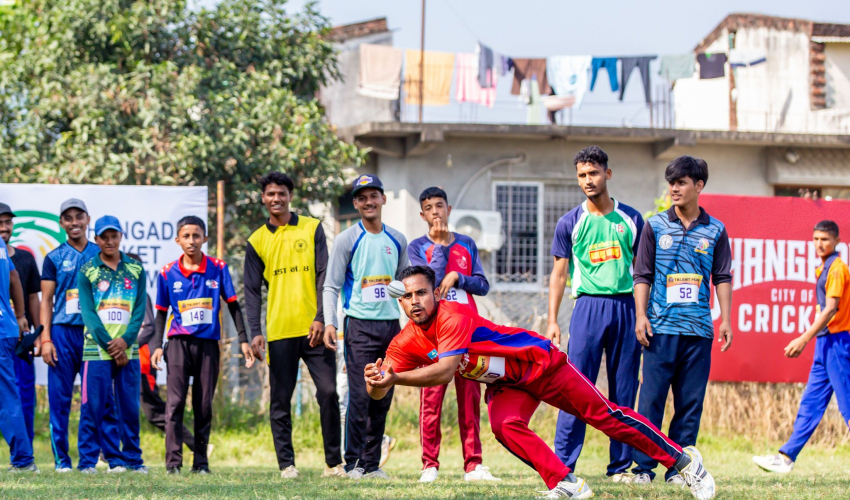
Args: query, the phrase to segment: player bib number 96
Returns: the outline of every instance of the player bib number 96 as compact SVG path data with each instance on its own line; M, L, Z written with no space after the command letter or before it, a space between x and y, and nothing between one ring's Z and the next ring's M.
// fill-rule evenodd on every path
M130 305L129 301L123 300L117 300L105 300L100 303L98 310L98 315L104 325L129 325L130 319Z
M213 323L213 307L211 298L201 298L189 300L178 301L178 306L181 316L181 322L183 326L190 326Z
M369 276L363 278L362 282L361 295L362 302L367 303L390 301L390 296L386 286L391 282L391 276Z
M672 274L667 276L667 303L697 303L701 284L703 277L698 274Z

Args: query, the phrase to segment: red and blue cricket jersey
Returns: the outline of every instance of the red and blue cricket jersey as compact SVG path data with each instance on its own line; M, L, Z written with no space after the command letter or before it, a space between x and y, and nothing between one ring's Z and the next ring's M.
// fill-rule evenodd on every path
M198 270L188 270L182 266L182 255L177 260L166 265L158 275L156 310L167 311L171 307L173 318L167 336L184 335L191 335L199 338L219 340L221 331L220 308L222 298L228 303L236 301L237 297L226 262L204 255Z
M551 361L550 352L555 349L551 341L534 332L495 324L477 315L467 306L452 302L440 302L435 316L429 325L420 326L411 321L406 326L392 341L387 351L386 360L396 372L404 372L435 363L442 356L463 355L457 373L466 378L488 384L519 386L533 382L547 369Z
M454 233L454 240L449 246L437 245L429 239L427 235L413 240L408 247L409 257L412 265L428 266L435 272L437 285L441 282L445 275L453 271L457 272L459 276L457 284L446 296L445 300L469 305L477 311L472 295L485 296L489 291L490 286L483 271L476 244L473 239L465 235Z

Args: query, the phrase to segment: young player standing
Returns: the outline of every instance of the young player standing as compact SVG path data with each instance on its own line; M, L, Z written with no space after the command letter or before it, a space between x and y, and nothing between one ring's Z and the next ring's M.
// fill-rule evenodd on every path
M785 349L785 355L790 358L799 356L811 340L815 338L815 354L808 381L803 394L791 437L779 450L779 454L753 457L753 461L765 471L781 473L791 472L799 454L817 427L834 393L844 422L850 424L850 271L835 250L840 240L838 226L834 221L824 220L815 225L813 236L815 250L822 261L816 271L817 281L815 286L818 313L813 323L804 334L790 342Z
M567 352L571 363L595 384L599 373L603 353L605 354L609 399L618 405L634 409L639 379L640 346L634 335L635 313L631 267L644 223L640 214L632 208L610 197L606 186L612 176L607 154L595 145L579 151L574 160L579 185L587 197L586 201L563 216L557 223L552 246L554 264L549 287L549 307L547 337L559 346L561 332L557 321L569 271L572 296L577 297L569 327L570 332ZM574 471L584 443L586 424L571 414L562 410L559 414L555 439L555 450L558 457ZM610 461L606 473L616 482L627 482L631 479L628 469L632 462L632 450L621 442L611 439L609 447Z
M80 268L77 279L80 309L85 326L80 426L79 437L80 461L78 467L83 473L94 473L100 452L99 442L103 442L104 452L112 468L124 468L147 475L148 470L143 462L139 439L140 370L136 340L145 315L146 287L146 275L141 264L119 250L123 234L118 219L107 215L98 219L95 225L96 243L101 251ZM102 423L107 414L114 410L107 405L108 398L114 394L119 421L118 432L122 449L112 448L113 441L106 438ZM117 466L110 456L121 457Z
M635 265L636 336L643 347L643 365L638 412L654 425L661 427L667 397L672 387L674 414L669 430L670 439L686 446L696 445L709 373L714 330L709 302L710 295L709 282L713 283L721 312L720 341L725 342L720 351L726 351L732 344L730 317L732 295L731 254L728 236L723 223L712 217L699 206L699 195L709 178L706 161L683 155L670 163L665 172L673 207L650 218L642 234ZM636 450L633 456L636 462L634 484L651 483L658 462L655 458ZM685 479L667 465L666 481L673 484L684 484Z
M11 464L8 472L39 472L34 460L31 441L28 437L21 405L21 400L15 377L14 363L16 347L21 334L30 330L24 311L24 296L20 279L14 265L9 257L5 241L0 240L0 432L9 445Z
M339 404L335 381L336 366L335 353L323 344L324 323L322 306L324 281L328 257L324 231L319 220L291 212L290 207L294 186L292 179L280 172L272 172L260 179L262 200L269 214L267 222L250 236L246 251L244 279L246 307L255 355L262 361L267 344L261 326L262 285L266 285L268 292L266 323L268 350L271 429L281 478L294 479L300 474L295 465L295 453L292 441L291 400L297 382L300 359L306 364L316 387L316 397L319 407L326 468L322 477L343 477Z
M388 479L379 464L387 414L392 400L392 394L380 401L370 399L363 379L360 375L360 367L384 355L390 342L400 330L398 304L388 296L387 286L408 263L407 241L401 233L383 224L381 218L382 207L386 202L382 182L372 174L359 176L353 183L354 206L361 215L361 222L337 235L333 247L324 288L325 345L334 351L337 347L336 306L341 290L345 317L344 336L346 364L348 368L349 398L346 427L345 469L351 479L358 479L362 477Z
M179 473L182 467L183 421L187 392L192 378L192 398L195 436L192 473L210 474L207 451L212 420L212 405L219 372L222 300L226 302L234 321L247 367L253 366L254 358L248 342L241 311L227 263L204 255L202 247L208 241L205 222L197 216L188 216L178 220L176 241L184 253L180 258L164 267L157 277L157 288L155 334L152 343L156 347L151 357L151 367L158 369L163 354L162 344L169 308L173 316L168 333L166 360L168 365L166 407L166 468L169 473Z
M9 244L14 230L14 214L8 205L0 202L0 236L6 244L9 256L20 278L24 296L25 316L30 327L37 328L40 324L40 302L38 294L40 290L40 276L35 258L30 252L18 249ZM31 444L34 436L34 423L36 396L35 387L35 367L30 356L29 362L15 355L14 364L16 379L20 394L23 414L25 419L27 434ZM40 340L36 339L34 346L37 356L41 344Z
M533 332L494 324L480 317L467 307L453 302L440 301L435 291L435 276L430 268L415 265L401 272L404 292L398 301L411 321L387 348L386 361L379 359L365 367L364 374L370 397L380 400L396 385L423 387L445 384L457 374L489 385L486 392L491 426L497 440L516 456L539 473L550 490L543 498L591 498L593 494L586 482L574 476L543 440L527 426L541 401L576 415L614 439L622 440L681 472L694 496L699 499L709 499L715 496L714 479L704 468L700 454L694 449L683 449L633 410L618 406L604 398L591 382L577 370L551 341Z
M56 471L62 473L70 472L72 465L69 454L68 427L75 379L78 374L82 375L84 335L84 325L80 309L77 275L82 266L98 254L99 248L88 240L87 233L90 218L83 200L72 198L62 203L60 210L60 225L67 235L67 241L48 253L43 262L41 282L41 322L43 326L41 354L48 367L49 426ZM102 437L110 443L95 443L103 446L103 452L112 467L120 467L120 457L111 455L111 450L118 449L119 428L114 409L114 399L111 393L107 397L107 411L99 424L103 430ZM78 448L92 443L86 443L78 437Z
M435 273L441 299L468 305L477 311L473 295L485 296L489 291L489 284L483 271L475 242L469 237L449 231L448 222L451 211L446 194L441 188L431 187L423 191L420 196L421 217L429 226L429 233L412 241L409 247L410 262L414 265L429 266ZM481 395L480 384L456 374L454 379L458 409L458 422L464 459L464 479L468 481L484 480L498 481L482 463L482 451L480 437L480 405ZM434 482L438 476L441 433L440 425L442 405L448 384L439 386L422 388L420 394L420 436L423 466L419 482Z

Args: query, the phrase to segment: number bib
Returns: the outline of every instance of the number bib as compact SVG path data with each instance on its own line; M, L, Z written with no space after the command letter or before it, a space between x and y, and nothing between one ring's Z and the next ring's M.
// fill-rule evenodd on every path
M450 288L445 297L445 301L455 302L463 304L468 304L469 300L467 292L461 289L459 289L452 287L454 288Z
M365 303L371 303L389 301L390 297L386 287L391 281L391 277L387 276L368 276L363 278L361 292L361 300Z
M505 358L501 357L470 355L463 355L462 361L458 369L459 374L465 378L478 381L484 383L492 383L506 375L505 364Z
M79 293L78 289L70 289L66 291L65 313L69 315L72 314L80 314L81 312L79 301Z
M129 301L116 299L108 299L101 302L98 309L98 315L104 325L129 325L130 319L130 305Z
M184 326L192 326L213 323L213 311L212 298L200 298L187 300L178 301L178 308L181 315L181 324Z
M700 288L703 277L698 274L672 274L667 276L667 304L678 303L697 303L698 301Z

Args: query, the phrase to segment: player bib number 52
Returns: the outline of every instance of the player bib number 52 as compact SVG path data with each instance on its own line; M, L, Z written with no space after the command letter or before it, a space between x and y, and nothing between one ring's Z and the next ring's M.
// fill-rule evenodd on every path
M701 284L703 277L698 274L672 274L667 276L667 303L697 303Z

